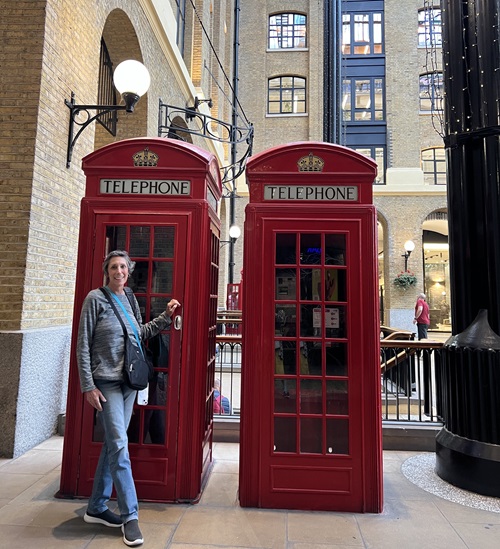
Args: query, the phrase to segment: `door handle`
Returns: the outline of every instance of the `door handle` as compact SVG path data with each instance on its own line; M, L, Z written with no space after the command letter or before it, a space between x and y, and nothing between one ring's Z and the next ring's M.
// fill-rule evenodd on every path
M182 317L179 315L178 315L174 318L174 322L173 322L175 331L176 330L181 330L182 326Z

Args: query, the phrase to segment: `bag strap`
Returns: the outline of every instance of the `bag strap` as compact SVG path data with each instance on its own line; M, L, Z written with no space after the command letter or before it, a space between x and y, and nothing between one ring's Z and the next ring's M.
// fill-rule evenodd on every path
M125 315L132 329L139 348L144 358L144 353L140 341L137 330L124 306L115 294L106 289L102 287L100 289L106 297L119 321L122 326L125 336L128 337L128 333L125 326L123 320L119 314L113 301L113 297L118 304L121 308Z

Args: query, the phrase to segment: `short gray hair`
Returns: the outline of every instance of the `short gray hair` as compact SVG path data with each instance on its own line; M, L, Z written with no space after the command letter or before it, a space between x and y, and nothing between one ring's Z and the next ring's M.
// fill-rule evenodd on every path
M426 297L425 293L419 293L418 296L419 297L417 298L424 299L425 301Z
M122 250L115 250L108 253L104 260L102 268L103 268L104 275L108 278L108 269L110 261L114 257L123 257L126 261L129 273L130 274L133 272L136 264L135 262L131 260L127 252Z

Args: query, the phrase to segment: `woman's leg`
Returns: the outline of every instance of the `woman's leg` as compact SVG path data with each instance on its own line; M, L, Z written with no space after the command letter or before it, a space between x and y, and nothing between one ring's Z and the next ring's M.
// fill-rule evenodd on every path
M100 415L104 428L104 444L96 471L92 496L89 502L89 511L94 512L102 512L106 507L106 502L110 498L113 484L116 490L119 509L124 522L138 518L138 504L134 481L132 475L128 446L127 430L132 413L136 392L120 382L111 382L97 381L97 385L106 399L102 404L103 410Z

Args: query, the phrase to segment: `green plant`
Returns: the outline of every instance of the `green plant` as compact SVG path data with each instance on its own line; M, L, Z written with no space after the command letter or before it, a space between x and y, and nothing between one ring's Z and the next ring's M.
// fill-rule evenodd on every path
M407 271L403 271L396 276L394 280L394 285L405 290L407 290L411 286L416 286L417 279L414 273L408 270Z

